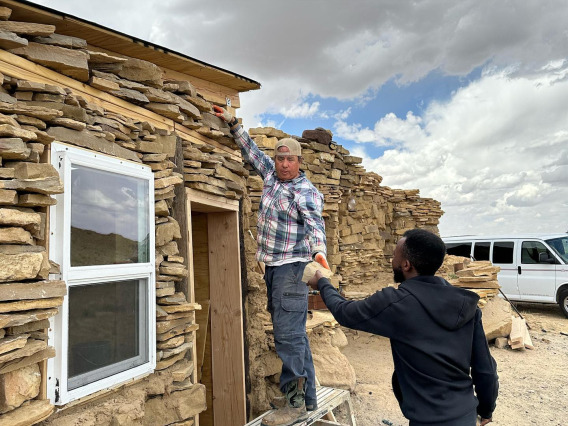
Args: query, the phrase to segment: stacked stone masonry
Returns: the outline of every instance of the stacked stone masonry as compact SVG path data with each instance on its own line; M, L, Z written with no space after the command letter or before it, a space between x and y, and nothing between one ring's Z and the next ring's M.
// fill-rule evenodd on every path
M186 244L173 210L177 185L242 202L241 217L245 251L247 285L245 307L249 351L250 406L252 414L267 408L268 397L276 393L279 367L273 340L264 327L270 320L266 307L266 290L254 256L256 244L249 231L256 237L256 216L263 183L249 166L241 164L230 151L238 151L227 126L213 115L212 106L188 80L164 80L161 68L149 62L99 51L80 38L58 34L54 25L10 21L10 10L0 6L0 48L83 83L99 91L156 113L210 140L212 144L192 142L176 133L111 111L61 85L38 83L13 74L0 76L0 423L29 424L45 419L44 424L66 424L96 418L98 424L193 424L194 416L205 409L205 390L193 376L192 341L197 328L194 311L201 306L188 302L179 285L188 277L187 259L180 255L180 244ZM57 201L51 196L64 191L58 172L49 162L49 147L54 140L149 166L154 173L156 268L157 367L154 374L97 399L53 414L54 408L44 396L42 378L45 360L56 355L45 334L51 317L55 316L66 295L66 283L49 279L49 273L59 273L59 266L48 260L48 210ZM360 159L332 141L331 133L322 129L306 130L299 139L304 150L304 171L325 197L325 215L329 261L335 273L333 281L344 286L371 283L376 272L386 269L396 241L406 229L421 227L437 231L437 223L442 213L438 201L420 197L417 190L395 190L380 185L382 177L364 170ZM277 139L289 136L273 128L258 128L250 131L259 146L271 156ZM181 150L183 164L175 164L176 149Z
M182 185L185 177L174 171L174 156L179 137L172 132L106 110L101 106L73 93L71 89L0 74L0 404L0 422L4 424L32 424L48 417L55 409L41 394L41 369L44 360L55 356L54 348L48 345L47 331L50 318L57 314L66 293L66 282L49 280L49 273L59 273L59 266L50 262L47 253L47 209L57 202L51 195L64 192L57 170L47 161L50 144L56 141L148 165L154 173L155 201L157 364L155 373L133 385L115 392L112 398L87 404L78 411L71 408L51 416L45 423L56 424L96 417L99 424L193 424L193 417L205 409L205 388L196 382L191 354L193 335L196 331L195 312L200 306L187 300L175 285L188 275L187 262L179 253L180 228L172 213L175 185ZM219 128L218 119L212 115L211 105L201 97L189 81L163 81L161 69L152 63L132 58L116 57L90 50L84 39L55 34L55 26L9 21L10 9L0 7L0 48L90 85L95 88L149 109L228 145L235 145ZM131 410L123 410L124 403L131 404Z

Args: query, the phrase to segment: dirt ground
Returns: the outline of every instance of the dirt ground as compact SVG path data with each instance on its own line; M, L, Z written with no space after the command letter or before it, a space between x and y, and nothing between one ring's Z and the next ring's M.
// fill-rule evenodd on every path
M514 351L509 348L499 349L490 345L491 352L497 363L500 386L499 396L493 418L493 425L568 425L568 319L563 316L557 305L518 304L517 308L526 319L530 327L530 334L535 348L531 350ZM408 421L403 417L391 388L391 377L393 365L388 339L370 334L344 329L349 343L342 351L347 357L356 371L357 383L351 398L358 426L407 425Z

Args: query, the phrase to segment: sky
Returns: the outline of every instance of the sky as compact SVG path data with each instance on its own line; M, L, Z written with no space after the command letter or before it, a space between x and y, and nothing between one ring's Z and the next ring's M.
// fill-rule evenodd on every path
M365 169L380 174L386 187L420 190L421 195L439 200L445 213L438 226L442 235L568 232L568 24L568 3L564 0L440 0L436 1L368 0L224 0L208 1L186 0L100 0L93 2L69 0L36 0L41 4L152 42L261 82L262 89L241 94L241 107L238 112L246 127L272 126L299 137L304 129L322 127L332 130L335 141L363 160Z

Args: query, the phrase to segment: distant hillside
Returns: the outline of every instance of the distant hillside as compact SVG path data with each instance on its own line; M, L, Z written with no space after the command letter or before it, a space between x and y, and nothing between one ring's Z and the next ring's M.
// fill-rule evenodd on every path
M95 231L72 227L71 230L71 266L80 266L134 263L138 262L138 242L113 233L109 234L101 234ZM148 259L140 259L145 262Z

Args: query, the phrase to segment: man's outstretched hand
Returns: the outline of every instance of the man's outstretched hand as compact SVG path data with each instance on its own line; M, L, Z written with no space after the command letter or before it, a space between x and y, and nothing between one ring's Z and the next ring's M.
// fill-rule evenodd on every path
M487 419L481 418L481 420L479 424L481 426L483 426L491 422L492 422L492 418Z
M319 289L318 288L318 283L319 279L323 277L323 276L319 270L316 270L316 271L313 277L309 280L307 284L312 288L315 290Z
M221 107L217 106L218 105L213 105L213 108L216 116L220 118L227 123L229 123L233 121L234 117L227 111Z

